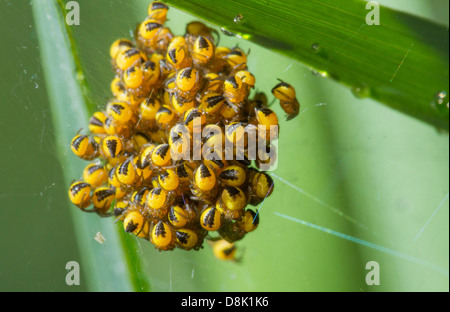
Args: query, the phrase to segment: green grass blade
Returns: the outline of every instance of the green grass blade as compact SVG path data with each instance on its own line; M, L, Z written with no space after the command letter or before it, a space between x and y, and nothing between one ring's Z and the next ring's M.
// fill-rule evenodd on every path
M367 1L357 0L336 1L332 0L272 0L230 0L224 1L186 0L166 0L167 3L272 50L302 62L321 73L350 87L358 97L370 97L395 109L426 122L438 128L448 131L449 121L448 96L442 105L436 104L436 97L442 90L448 94L449 78L449 65L448 28L420 18L384 7L380 8L380 25L369 26L366 22L366 15L372 11L366 9ZM237 15L242 15L241 22L234 22Z
M79 67L74 45L64 21L64 14L61 2L44 0L34 0L33 5L33 13L39 39L41 59L46 81L48 95L52 112L52 116L57 138L58 155L64 169L65 179L67 187L72 179L79 177L85 164L72 155L68 146L71 139L80 128L86 128L89 114L93 107L87 97L87 90L82 73ZM89 289L95 291L123 291L148 290L149 284L139 270L139 262L133 252L136 248L134 240L123 236L123 231L118 231L111 219L102 219L84 213L71 206L82 257L80 268L87 281L80 281L88 284ZM98 231L106 238L105 244L99 244L93 238Z

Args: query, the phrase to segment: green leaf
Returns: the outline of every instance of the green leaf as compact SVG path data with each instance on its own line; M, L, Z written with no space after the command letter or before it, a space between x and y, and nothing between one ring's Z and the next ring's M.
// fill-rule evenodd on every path
M448 95L449 75L449 61L448 28L418 17L384 7L380 8L380 25L369 26L366 22L366 16L371 13L372 7L366 8L367 2L360 0L348 0L344 1L326 0L319 1L313 0L245 0L210 1L200 0L166 0L167 3L194 15L262 46L302 62L320 73L350 87L357 97L370 97L402 112L424 121L438 128L448 131L449 121L448 96L442 105L436 104L436 97L444 90Z
M65 180L67 188L72 180L79 176L85 164L71 154L68 144L76 133L82 128L86 128L89 117L94 108L93 103L89 98L88 89L81 70L70 30L66 25L65 20L64 3L60 1L35 0L33 4L33 13L39 39L41 57L43 70L45 77L57 142L59 159L64 169ZM123 231L118 231L111 219L102 220L98 217L81 212L71 204L70 208L73 212L73 216L83 261L80 266L85 273L90 291L123 291L148 290L148 283L145 278L139 277L139 262L135 258L136 242L124 236ZM98 231L107 239L103 244L98 243L94 238Z

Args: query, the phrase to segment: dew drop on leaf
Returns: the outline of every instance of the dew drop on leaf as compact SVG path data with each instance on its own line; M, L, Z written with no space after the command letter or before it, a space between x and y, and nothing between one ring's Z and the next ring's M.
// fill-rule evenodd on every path
M313 45L312 43L311 49L312 49L314 53L319 53L321 51L321 47L319 43L314 43Z
M220 29L223 34L230 37L234 37L236 35L231 32L222 27Z
M234 23L241 25L245 23L245 19L243 15L241 14L237 14L234 19Z
M352 92L355 97L359 99L364 99L370 97L371 93L369 86L365 83L361 83L352 87Z
M448 92L444 90L437 93L436 94L430 104L433 109L439 111L448 111L449 107L449 101Z

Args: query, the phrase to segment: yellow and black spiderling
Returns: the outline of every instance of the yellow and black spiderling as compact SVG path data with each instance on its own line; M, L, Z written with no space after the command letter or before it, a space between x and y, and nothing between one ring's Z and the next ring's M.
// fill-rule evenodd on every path
M89 121L89 131L94 134L105 134L105 128L104 128L107 117L104 112L95 112L91 117Z
M205 241L213 241L213 253L221 260L236 260L236 242L258 228L260 215L247 206L260 204L274 191L274 181L262 168L276 158L276 152L269 148L278 137L260 127L279 126L277 113L269 107L266 93L255 92L256 80L247 65L249 54L237 47L218 46L219 36L217 31L200 22L192 22L187 25L185 34L174 35L166 24L169 7L160 1L153 1L148 7L148 14L135 29L134 38L119 38L108 47L113 74L109 87L113 97L89 118L88 133L78 132L70 143L71 151L81 159L89 161L78 180L70 185L68 195L71 202L85 212L93 212L102 217L111 216L123 224L123 230L152 244L158 251L168 251L177 248L188 250L201 250ZM298 115L300 106L294 88L281 80L272 90L273 96L278 99L289 120ZM261 138L267 140L263 153L251 159L250 147ZM258 137L252 138L252 131Z
M193 230L185 228L184 229L180 229L175 232L176 239L176 243L180 248L188 250L195 248L198 245L199 241L199 237L197 233Z
M198 64L207 64L212 58L214 54L214 46L212 42L205 37L201 36L199 36L195 42L194 44L193 51L193 58L195 63Z
M103 152L106 158L116 158L121 154L123 150L123 146L122 141L119 137L115 136L107 136L103 141L102 146Z
M186 210L181 207L183 206L176 204L178 205L173 205L170 209L168 214L168 218L171 224L175 227L180 228L178 227L183 227L188 223L190 219L189 214Z
M245 183L246 179L247 176L245 171L242 167L238 166L230 166L226 168L220 173L219 177L222 183L226 185L231 186L238 187Z
M225 102L225 98L224 95L216 92L210 92L203 97L201 103L200 108L208 114L214 114L221 109Z
M151 209L156 210L160 209L164 207L167 201L167 192L163 189L159 187L157 187L152 189L149 193L147 197L147 206Z
M150 19L148 20L143 22L140 27L139 30L139 34L143 39L150 40L155 39L158 33L161 29L163 26L160 22L154 19Z
M116 39L118 40L114 41L110 48L110 53L111 59L115 60L119 53L120 53L125 50L128 50L134 47L133 43L130 40L126 39Z
M160 144L154 148L152 153L152 157L151 157L153 165L157 167L161 167L169 165L171 161L170 145L168 144Z
M150 190L148 187L143 187L143 188L134 192L131 198L131 202L138 207L144 207L145 204Z
M90 184L83 181L73 182L69 189L69 198L73 204L77 206L81 209L85 209L86 208L90 205L91 201L90 193L91 191L91 186Z
M163 24L165 23L167 15L168 10L169 10L168 6L163 3L158 1L155 1L150 4L148 8L148 12L149 18L154 19L158 21Z
M86 160L91 160L95 159L98 155L98 145L93 139L86 135L76 135L73 139L71 143L71 148L74 154L80 158Z
M116 58L115 59L115 63L118 69L122 71L126 70L127 69L141 60L141 54L139 50L134 48L129 48L131 49L124 49L120 52L118 53Z
M110 188L106 187L101 187L97 189L93 192L92 198L92 202L94 206L94 209L100 214L105 214L110 210L112 203L115 198L115 191Z
M83 174L83 180L88 183L92 186L94 187L98 187L107 182L107 173L105 167L100 164L94 163L89 165L84 169Z
M162 221L159 221L153 228L153 229L151 233L151 239L152 243L156 246L157 249L162 250L170 250L174 248L174 242L175 244L174 237L172 230L173 231L168 224Z
M121 102L108 103L106 112L108 116L109 116L116 121L123 124L127 123L132 118L133 112L131 108L130 108L128 104Z
M236 253L237 249L235 244L231 243L224 239L220 240L212 243L213 251L214 254L218 259L230 261L237 261L236 257Z
M143 228L144 224L144 217L140 213L136 211L131 211L125 218L123 222L124 230L128 233L134 233L135 235L139 235L139 234Z
M222 214L214 207L207 207L202 213L200 217L200 223L203 228L208 231L215 231L219 230L222 225Z
M275 86L272 90L273 95L280 101L280 105L287 115L287 120L290 120L294 118L299 114L300 108L300 104L296 97L296 92L294 88L289 84L281 80L280 79L280 83Z
M209 191L213 189L216 185L216 178L215 174L212 170L212 169L207 166L203 164L201 164L197 169L195 173L194 184L195 182L195 187L196 187L202 191Z

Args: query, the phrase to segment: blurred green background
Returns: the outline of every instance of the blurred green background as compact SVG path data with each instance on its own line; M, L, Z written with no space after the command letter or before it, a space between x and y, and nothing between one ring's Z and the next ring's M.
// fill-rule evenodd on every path
M154 291L448 291L449 245L449 135L440 133L429 126L391 110L373 101L356 99L349 90L315 73L311 69L240 39L222 36L221 44L250 49L249 68L257 78L257 89L269 93L279 77L296 86L303 114L289 123L280 118L279 165L274 174L275 192L260 209L261 223L259 229L237 244L244 260L240 263L222 262L214 258L208 245L199 252L180 251L160 253L143 240L138 241L139 274L147 276ZM92 281L84 268L93 265L83 259L72 218L81 212L68 203L62 167L56 153L57 146L40 57L36 31L29 1L0 0L0 17L6 27L0 29L3 45L0 55L0 88L2 96L0 107L0 146L2 150L0 165L0 238L0 291L65 291L110 290L112 286L100 281ZM113 76L108 54L110 44L117 38L130 36L135 25L146 16L147 1L80 0L81 25L72 27L82 63L95 103L102 107L110 97L109 84ZM447 0L386 1L378 2L449 25ZM183 34L186 23L196 19L173 9L169 13L169 25L175 34ZM65 285L66 262L79 261L82 275L80 287ZM375 260L380 264L381 286L367 286L365 264ZM93 226L85 237L93 237L98 230ZM280 117L285 115L276 104L275 109ZM99 222L113 222L108 218ZM105 246L98 244L99 252Z

